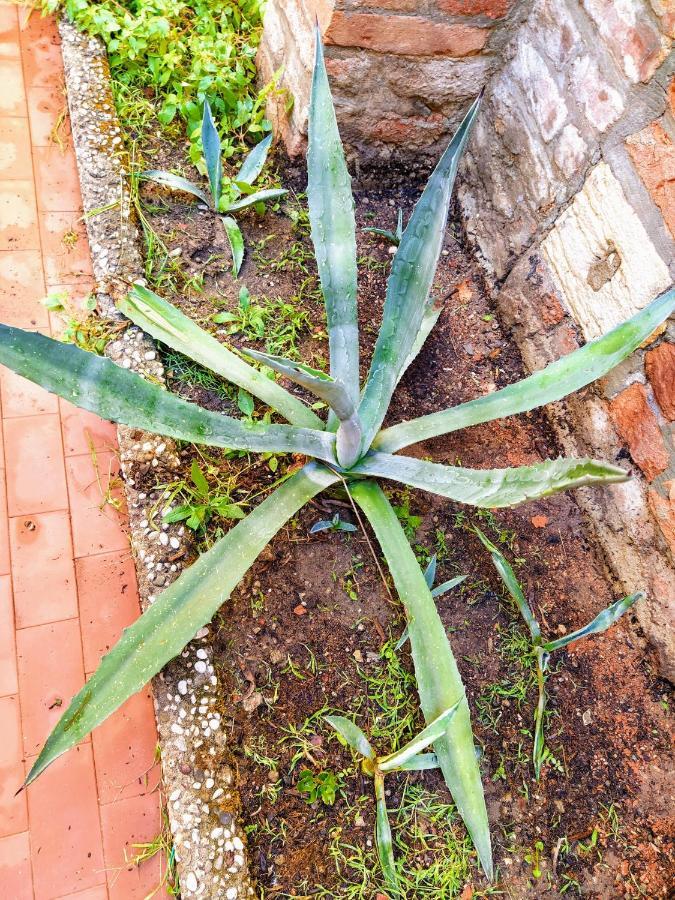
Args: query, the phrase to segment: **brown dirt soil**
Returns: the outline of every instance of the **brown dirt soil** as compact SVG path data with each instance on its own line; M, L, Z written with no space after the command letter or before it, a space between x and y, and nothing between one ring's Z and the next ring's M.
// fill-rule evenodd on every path
M438 553L438 582L465 572L465 584L437 600L469 695L487 797L499 877L497 889L509 897L665 898L673 882L670 732L667 685L657 677L654 661L630 614L606 633L577 644L555 657L549 681L548 745L553 756L537 784L531 766L532 722L536 691L523 628L471 526L478 523L512 560L545 633L553 636L581 626L617 596L572 495L562 495L514 509L482 514L434 495L390 487L422 564ZM337 513L358 525L346 497L336 492L316 499L273 541L218 616L217 659L231 701L224 711L238 772L253 869L265 897L385 898L374 855L372 787L321 718L329 710L355 717L381 753L408 739L419 725L408 649L392 649L403 628L400 604L383 583L364 532L308 534L312 523ZM176 302L189 314L218 333L210 318L217 310L235 309L241 284L261 306L276 296L307 314L296 343L305 361L326 362L324 318L308 258L288 251L309 246L306 234L281 211L240 216L249 249L239 282L231 279L225 239L215 217L180 197L147 186L142 193L158 205L149 218L190 275L203 276L203 288L185 287L185 275L172 274ZM478 269L469 256L458 227L450 225L434 291L444 310L427 344L403 380L390 410L389 423L461 402L514 381L523 374L518 353L492 313ZM409 898L483 897L491 892L477 869L441 778L433 772L388 778L388 802L393 818L406 820L396 831L410 876ZM534 413L462 431L411 449L415 455L479 468L527 464L558 453L542 414ZM386 243L359 231L361 329L364 375L382 310L390 254ZM294 461L281 458L278 470L209 453L205 456L232 481L234 500L266 490ZM398 205L409 214L416 192L356 192L358 224L394 228ZM297 787L301 771L333 773L339 792L333 805L311 802ZM172 388L212 408L231 409L235 395L173 379ZM285 183L301 191L303 172L282 160ZM265 349L265 343L235 333L228 340ZM207 541L227 524L215 518ZM166 280L157 290L170 296L172 281ZM171 154L152 165L170 164Z

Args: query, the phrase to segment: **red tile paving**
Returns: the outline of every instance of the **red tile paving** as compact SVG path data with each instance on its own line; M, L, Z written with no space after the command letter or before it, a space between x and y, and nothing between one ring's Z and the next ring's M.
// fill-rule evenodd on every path
M139 612L136 582L120 499L115 428L52 396L0 367L0 735L0 896L18 900L142 900L159 886L162 872L159 857L135 866L135 843L151 842L161 830L159 771L155 759L157 737L149 689L141 692L77 747L58 760L27 789L15 795L49 731L99 659ZM92 288L92 270L81 216L79 188L68 123L58 129L63 147L51 137L64 112L63 77L58 32L53 21L32 14L0 1L0 322L53 334L61 332L61 320L48 314L41 300L48 291L67 291L76 303Z

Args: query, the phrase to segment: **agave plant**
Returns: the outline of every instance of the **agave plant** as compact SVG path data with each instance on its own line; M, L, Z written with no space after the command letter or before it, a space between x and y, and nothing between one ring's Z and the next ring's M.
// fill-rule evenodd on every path
M321 373L289 361L263 357L265 364L285 373L331 406L326 422L299 398L258 371L152 292L136 287L121 306L129 318L160 341L185 354L272 406L291 424L243 421L189 403L108 360L38 334L0 325L0 362L27 378L106 419L189 442L254 452L294 453L311 458L167 588L103 659L98 669L72 701L33 764L26 781L31 783L52 761L83 738L172 659L214 615L273 536L317 493L341 483L367 517L379 542L404 609L422 711L429 724L450 707L458 706L445 732L434 741L434 752L488 877L493 873L489 828L466 696L450 644L426 580L378 477L436 493L453 501L491 508L508 506L569 488L625 481L628 473L613 464L587 459L555 459L520 468L475 470L393 454L411 444L464 427L523 412L561 398L603 375L640 345L675 308L674 288L623 325L521 382L459 406L381 429L397 383L421 348L440 312L428 300L443 241L451 191L459 161L481 101L474 102L434 171L411 216L392 262L380 331L363 389L360 383L355 222L350 180L341 146L318 34L310 107L307 191L312 238L326 307L331 373Z
M585 637L604 632L637 602L646 596L642 591L627 596L611 604L603 610L590 622L583 627L571 633L550 641L545 641L541 633L541 628L525 596L522 588L509 562L501 552L484 534L481 530L475 527L474 531L490 554L494 565L510 595L515 602L530 634L532 650L537 665L538 701L535 711L535 723L533 747L533 763L536 780L540 779L542 765L550 755L545 743L544 729L546 706L546 677L551 653L563 648Z
M342 716L325 716L326 720L335 730L343 741L362 757L362 772L373 778L376 803L376 826L375 833L378 856L388 890L394 899L402 896L395 862L391 829L386 804L384 785L385 776L389 773L405 771L421 771L438 768L440 764L436 754L423 751L445 734L460 704L461 699L443 712L407 744L390 754L378 757L362 730L352 721Z
M378 227L367 227L362 229L363 231L387 239L392 245L399 246L403 232L403 210L399 209L398 214L396 230L393 232L387 229L383 229Z
M201 132L204 157L211 195L210 199L201 188L185 178L164 170L148 170L141 173L141 178L152 181L172 189L192 194L220 215L231 248L234 277L238 275L244 257L244 239L236 220L229 214L254 206L258 207L267 201L280 198L288 192L284 189L270 189L256 191L253 185L264 167L273 136L269 135L254 147L246 157L234 178L224 178L221 156L221 143L208 101L204 101Z

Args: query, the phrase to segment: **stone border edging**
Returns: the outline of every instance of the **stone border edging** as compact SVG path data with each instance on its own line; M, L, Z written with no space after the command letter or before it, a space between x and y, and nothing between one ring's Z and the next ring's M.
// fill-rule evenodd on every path
M220 686L214 669L208 625L152 681L160 747L165 799L174 845L182 896L234 899L256 896L248 871L244 832L238 819L240 803L218 711ZM81 33L63 17L59 20L68 103L99 307L106 318L124 320L114 303L134 280L143 279L143 268L138 231L132 219L123 158L124 146L110 86L107 56L99 41ZM129 513L131 547L135 562L142 609L154 602L156 591L175 580L191 550L189 536L180 524L150 528L150 510L163 499L160 491L147 494L136 487L133 476L153 468L174 471L180 464L174 441L124 426L118 426L120 455ZM121 366L164 382L164 372L153 341L134 325L108 346L107 355Z

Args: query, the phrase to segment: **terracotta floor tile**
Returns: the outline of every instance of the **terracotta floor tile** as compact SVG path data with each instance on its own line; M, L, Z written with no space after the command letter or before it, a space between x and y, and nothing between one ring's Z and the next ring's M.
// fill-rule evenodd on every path
M18 117L4 117L0 125L0 179L32 179L31 137L27 119Z
M0 323L30 329L49 327L48 312L40 301L45 295L45 288L40 251L18 251L0 250Z
M40 231L42 242L43 264L46 282L67 285L84 281L90 285L93 273L85 225L81 220L80 214L74 213L45 212L40 214Z
M109 489L115 500L121 502L122 493L118 475L119 463L116 454L108 452L96 453L96 460L89 454L65 458L70 503L74 551L77 558L89 555L129 549L129 540L122 523L124 516L105 499Z
M88 889L84 891L71 893L54 899L56 900L108 900L109 894L108 896L107 885L102 885Z
M155 762L155 753L158 739L155 726L154 709L150 689L146 688L129 699L120 709L93 731L92 738L96 768L99 802L105 804L148 793L156 789L161 777L159 766Z
M160 854L136 867L131 861L137 852L132 844L152 841L159 834L161 823L159 793L147 795L125 799L101 807L101 818L104 852L110 895L128 900L142 900L161 883L162 875ZM159 891L154 897L164 897L163 891Z
M53 145L45 147L33 147L36 181L37 209L52 212L78 212L82 206L78 174L74 155L70 153L63 153L58 146Z
M0 741L0 838L28 830L28 823L25 791L15 796L24 779L24 758L21 734L20 709L18 695L0 698L0 729L2 733L2 741Z
M40 250L40 236L33 184L32 180L16 180L12 181L0 181L0 246L5 250ZM0 143L0 155L3 148Z
M11 4L2 4L0 7L0 57L7 57L18 58L19 54L19 33L17 7Z
M63 465L63 451L59 415L44 414L4 420L5 453L8 511L10 517L68 508L68 496Z
M16 655L14 615L10 575L0 576L0 696L14 695L18 693L17 662Z
M38 12L34 12L26 21L25 16L20 19L20 35L26 87L47 86L54 83L56 79L63 77L63 67L58 28L53 17L42 17Z
M69 116L67 114L67 101L64 91L63 78L58 82L48 86L28 87L27 92L27 102L32 144L37 147L54 145L53 132L58 123L62 123L58 129L58 135L68 148L72 148L72 140Z
M65 452L66 456L81 455L91 452L92 447L97 451L113 451L117 446L117 429L114 424L101 419L92 413L74 406L60 398L61 419Z
M48 735L66 709L72 698L84 685L84 672L78 619L72 619L18 630L16 635L19 676L19 694L21 702L24 749L26 755L34 755L38 753Z
M58 412L58 397L39 386L8 369L0 365L0 394L2 401L3 418Z
M19 58L9 58L0 56L0 83L2 87L0 94L0 116L26 116L27 114L22 67Z
M30 842L28 833L24 832L0 839L0 882L5 897L12 900L34 900L30 855Z
M98 805L96 795L95 774L91 746L87 744L78 746L60 758L50 767L27 789L35 895L35 900L47 900L100 885L105 879Z
M17 629L78 617L78 601L71 539L70 518L66 510L11 518L9 524L15 616Z
M123 551L81 557L75 561L75 568L79 601L85 671L89 674L96 669L101 657L117 642L123 629L137 619L140 613L134 564L128 547Z
M0 575L10 574L9 537L6 497L5 473L4 469L0 471Z

